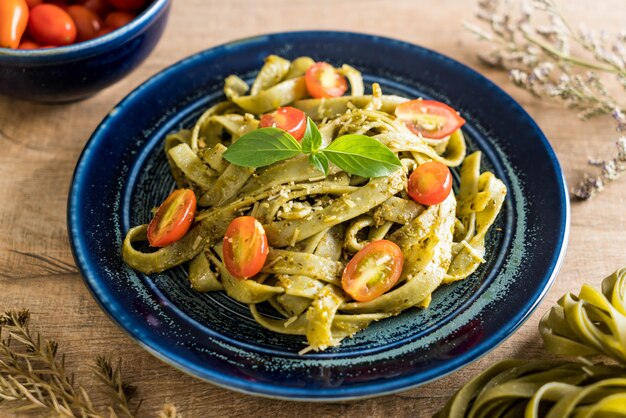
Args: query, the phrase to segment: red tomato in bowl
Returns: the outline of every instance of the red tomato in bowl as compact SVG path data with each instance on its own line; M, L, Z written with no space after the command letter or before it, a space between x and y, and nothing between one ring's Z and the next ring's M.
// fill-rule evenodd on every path
M138 11L142 9L146 4L146 0L107 0L111 5L117 9L123 11Z
M306 131L307 125L307 121L306 114L301 110L288 106L278 108L276 111L263 115L260 120L259 127L275 127L283 130L291 134L298 142L302 139Z
M81 5L93 12L100 17L103 18L111 11L111 7L109 3L105 0L83 0L77 3Z
M342 287L345 292L358 302L366 302L374 299L391 289L398 281L402 271L404 260L401 250L396 243L386 240L378 240L368 244L355 255L346 266L342 275Z
M429 161L417 167L411 174L408 180L407 191L410 197L415 201L424 205L433 205L438 204L444 201L450 193L452 186L452 174L447 166L437 161Z
M70 15L60 7L52 4L42 4L33 8L30 12L28 27L29 33L34 40L43 45L65 46L73 43L76 39L77 31L76 26Z
M454 109L443 103L437 101L417 99L403 103L397 106L395 112L397 118L403 122L414 133L430 139L441 139L451 134L463 125L465 121Z
M67 12L72 18L75 23L77 31L76 41L81 42L95 38L102 27L102 22L98 16L92 11L81 5L72 5L67 8Z
M112 12L107 15L104 22L106 26L115 29L117 29L129 23L137 16L131 13L118 11L119 12Z
M149 244L153 247L164 247L173 243L183 238L193 224L196 210L196 197L193 191L189 189L178 189L173 191L159 207L155 215L149 224L147 231L147 236Z
M26 29L29 18L29 11L28 4L23 0L0 0L0 48L17 48Z
M225 267L232 276L239 279L246 279L255 275L260 272L266 260L269 250L268 243L264 228L256 218L249 216L243 216L235 219L230 223L226 231L223 241L223 255Z
M347 91L348 85L346 78L342 75L330 64L323 62L318 62L308 68L305 74L305 81L307 89L311 96L315 98L319 98L340 97Z

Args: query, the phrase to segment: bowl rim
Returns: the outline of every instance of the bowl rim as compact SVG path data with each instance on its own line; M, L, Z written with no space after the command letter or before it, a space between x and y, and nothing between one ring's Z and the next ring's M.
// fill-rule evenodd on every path
M114 47L118 46L123 42L135 36L145 30L147 25L154 21L170 4L170 0L155 0L134 19L129 23L109 33L99 37L65 46L50 48L27 50L4 48L0 48L0 63L4 63L13 61L21 63L48 63L50 59L57 60L63 60L69 58L74 58L76 53L92 56Z

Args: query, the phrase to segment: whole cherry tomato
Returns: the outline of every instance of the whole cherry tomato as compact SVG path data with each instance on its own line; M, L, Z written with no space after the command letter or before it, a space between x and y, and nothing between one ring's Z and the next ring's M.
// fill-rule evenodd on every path
M258 220L251 216L243 216L235 219L230 223L226 231L223 242L223 255L225 266L229 273L235 278L244 279L250 278L260 272L266 260L269 250L267 238L263 227Z
M0 48L17 48L26 29L29 17L29 10L28 5L25 0L0 0Z
M43 3L43 0L26 0L27 5L28 3L29 8L32 8L38 5Z
M325 98L342 96L347 90L348 86L346 78L342 75L330 64L323 62L318 62L308 68L305 74L305 81L307 89L311 96L315 98Z
M275 127L283 130L291 134L298 142L302 139L306 131L307 125L307 121L306 114L300 110L289 106L278 108L276 111L263 115L260 120L259 127Z
M52 4L42 4L33 8L30 12L29 25L29 33L33 39L41 44L46 45L65 46L73 43L76 39L77 31L76 26L70 15L60 7Z
M149 244L153 247L164 247L181 239L188 232L194 221L196 206L196 197L193 191L189 189L177 189L171 193L159 207L154 217L149 224L147 231L147 236Z
M96 36L99 37L103 36L117 29L109 26L103 26L98 32Z
M42 47L38 44L32 41L28 40L23 40L20 44L18 49L27 50L29 50L38 49Z
M99 17L103 18L111 11L111 7L109 3L105 0L83 0L77 3L96 13Z
M408 128L416 134L431 139L441 139L451 134L463 125L465 121L454 109L443 103L432 100L427 100L418 99L402 103L396 107L395 113L398 119L402 121Z
M110 4L114 6L117 9L123 11L138 11L144 7L146 3L146 0L108 0Z
M84 6L78 5L72 5L67 8L67 12L72 18L76 26L77 34L76 40L80 42L95 38L102 27L102 22L96 14Z
M401 274L404 262L402 252L398 245L388 240L377 240L368 244L355 255L346 266L342 275L342 289L355 300L359 302L366 302L372 300L386 292L396 284Z
M104 22L106 26L116 29L126 25L135 19L136 15L128 12L110 12L106 17Z
M438 204L445 200L452 188L452 175L448 167L441 163L436 161L428 161L417 167L411 174L408 180L407 191L410 197L417 202L424 205L433 205Z

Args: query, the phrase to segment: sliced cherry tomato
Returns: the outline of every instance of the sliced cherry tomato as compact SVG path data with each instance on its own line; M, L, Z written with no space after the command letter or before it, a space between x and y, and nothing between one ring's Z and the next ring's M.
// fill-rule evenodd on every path
M153 247L164 247L173 243L184 237L194 222L196 207L196 197L193 191L189 189L177 189L171 193L159 207L147 230L147 236L149 244Z
M81 0L78 4L82 5L96 14L100 17L103 18L111 11L111 7L106 0Z
M25 0L0 0L0 48L18 48L19 44L28 24L29 14L29 7Z
M77 29L75 24L70 15L60 7L52 4L42 4L33 8L30 12L29 24L28 25L30 34L34 40L43 45L48 45L63 46L71 44L76 40Z
M105 21L105 25L112 28L116 29L126 25L135 19L136 15L126 12L111 12L106 16Z
M450 193L452 186L452 174L447 166L437 161L429 161L417 167L411 174L408 180L407 191L410 197L417 202L424 205L433 205L441 203Z
M395 112L396 116L414 133L430 139L441 139L451 134L465 124L465 120L452 108L445 104L434 100L424 100L418 99L402 103L397 106Z
M77 31L76 41L81 42L95 38L102 27L102 22L98 16L92 11L81 5L72 5L67 8L67 12L72 18L75 23Z
M265 263L269 250L267 238L262 225L253 216L243 216L235 219L231 222L226 231L223 242L223 254L225 266L231 275L240 279L247 279L259 273Z
M374 299L391 289L397 282L402 271L404 261L401 250L396 243L386 240L377 240L368 244L351 259L343 271L342 280L342 287L345 292L358 302L366 302Z
M29 50L38 49L42 47L38 44L32 41L28 40L24 40L20 43L19 48L20 49L25 50Z
M124 11L138 11L144 7L146 3L146 0L107 0L110 4L119 10Z
M305 74L305 81L307 89L310 95L315 98L320 98L337 97L341 96L347 91L348 85L346 78L342 75L330 64L323 62L318 62L308 68Z
M306 114L301 110L291 107L280 107L275 111L262 116L260 122L259 127L275 127L283 130L289 133L298 141L302 139L305 133L307 126L307 121Z

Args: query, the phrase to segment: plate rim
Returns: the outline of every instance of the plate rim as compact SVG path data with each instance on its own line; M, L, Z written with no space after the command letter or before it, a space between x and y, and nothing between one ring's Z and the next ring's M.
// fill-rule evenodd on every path
M346 31L304 30L277 32L242 38L208 48L181 59L149 77L117 103L97 127L86 143L78 159L72 178L67 204L67 223L71 250L82 278L94 299L109 318L128 336L147 351L164 362L187 374L221 387L241 393L274 399L321 402L359 399L382 396L424 385L453 373L484 356L499 346L522 326L539 305L556 279L566 253L569 238L571 209L567 185L562 168L552 146L535 121L521 105L500 87L483 75L462 63L440 53L413 43L379 35ZM385 390L380 391L381 385L366 384L354 387L344 394L343 388L334 388L337 393L332 396L317 396L314 389L308 388L297 390L300 394L291 393L280 394L285 388L275 383L252 382L218 372L198 374L200 367L168 351L169 355L158 351L158 341L156 348L141 340L141 336L124 326L110 309L103 303L98 292L98 277L94 279L92 269L86 260L79 230L74 222L80 205L76 197L81 187L81 179L89 153L100 138L109 119L134 98L182 65L239 45L246 45L277 37L302 36L315 36L322 34L328 37L354 37L373 42L396 45L409 49L410 53L429 54L462 71L467 72L495 91L515 109L518 115L523 115L542 144L550 162L554 167L560 187L558 195L564 206L561 212L559 229L562 233L562 239L549 264L549 276L541 292L533 295L534 299L530 307L520 314L516 320L496 334L492 334L485 342L481 350L471 350L451 360L457 364L432 377L415 382L407 376L384 381Z

